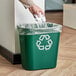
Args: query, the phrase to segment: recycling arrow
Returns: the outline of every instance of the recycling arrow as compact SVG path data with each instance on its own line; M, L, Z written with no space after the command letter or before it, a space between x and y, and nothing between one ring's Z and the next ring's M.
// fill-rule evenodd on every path
M52 46L53 42L50 37L49 35L40 35L39 40L37 40L36 45L37 46L39 50L49 50ZM48 45L43 46L45 45L41 45L43 40L45 39L48 44Z

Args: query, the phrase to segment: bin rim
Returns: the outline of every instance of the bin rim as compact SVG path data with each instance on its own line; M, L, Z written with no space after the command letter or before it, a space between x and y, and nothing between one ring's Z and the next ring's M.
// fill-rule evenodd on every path
M55 29L59 28L60 30L62 27L62 25L50 22L46 22L44 23L34 23L30 24L30 23L27 25L31 26L29 25L33 25L37 24L35 25L42 24L53 24L53 26L52 27L40 28L35 28L23 27L28 24L21 24L17 26L19 28L32 30L44 30Z

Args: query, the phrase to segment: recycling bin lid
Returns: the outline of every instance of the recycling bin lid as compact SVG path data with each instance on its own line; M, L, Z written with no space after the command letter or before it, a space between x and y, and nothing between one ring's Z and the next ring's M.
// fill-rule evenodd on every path
M47 32L53 33L58 32L62 32L62 25L54 23L46 22L44 23L39 23L35 24L37 23L33 24L21 24L17 26L19 33L20 34L27 34L28 35L32 34L36 34L49 33Z

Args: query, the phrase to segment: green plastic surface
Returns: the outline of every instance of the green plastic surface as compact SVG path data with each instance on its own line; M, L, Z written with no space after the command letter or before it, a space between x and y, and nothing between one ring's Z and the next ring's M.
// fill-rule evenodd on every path
M19 35L20 39L21 54L22 65L24 69L29 70L39 70L44 69L55 68L57 63L57 59L58 49L60 34L60 32L55 33L57 32L53 33L49 33L43 34L29 35ZM50 45L51 43L51 47L47 50L45 48L42 50L40 50L38 46L37 47L37 41L39 41L41 36L45 36L44 37L41 41L41 43L39 43L38 42L39 46L43 46L44 44L44 48L47 44L48 46L48 39L49 40L53 41L49 43ZM50 38L46 39L45 37L48 35Z

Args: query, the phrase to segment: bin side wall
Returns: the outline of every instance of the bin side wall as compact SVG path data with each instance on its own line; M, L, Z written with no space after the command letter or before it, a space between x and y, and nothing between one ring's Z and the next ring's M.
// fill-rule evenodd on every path
M47 34L30 35L20 35L20 39L21 51L22 64L24 69L33 70L40 69L55 68L56 67L57 59L58 49L59 41L60 33L49 33ZM51 37L47 40L44 38L43 40L39 40L42 38L40 37L46 37L44 36L48 36ZM50 40L52 41L49 43L52 43L50 49L49 47L51 45L47 42ZM45 45L50 45L47 47L49 48L48 50L44 49L45 47L47 46ZM41 46L44 46L44 48L43 47L41 49L40 45ZM43 49L44 50L40 50L42 49L43 48Z

